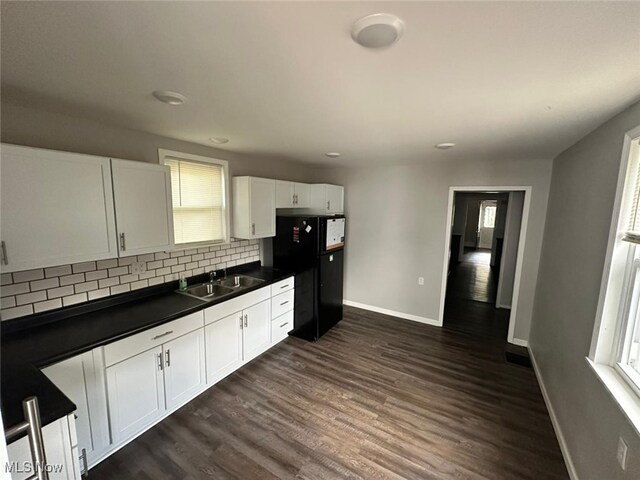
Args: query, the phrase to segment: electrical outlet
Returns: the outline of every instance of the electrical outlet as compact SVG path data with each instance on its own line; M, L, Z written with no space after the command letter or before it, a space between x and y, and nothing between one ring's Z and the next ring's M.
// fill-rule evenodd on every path
M146 272L146 263L144 262L135 262L131 264L131 273L134 274L140 274Z
M623 470L626 470L627 454L628 449L628 445L622 437L619 437L617 452L617 458L618 462Z
M424 277L418 277L418 285L424 285Z

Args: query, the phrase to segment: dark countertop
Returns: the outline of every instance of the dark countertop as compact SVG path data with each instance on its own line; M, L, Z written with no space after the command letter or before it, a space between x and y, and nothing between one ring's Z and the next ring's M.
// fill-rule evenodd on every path
M292 275L285 271L259 266L259 261L251 264L228 269L228 274L241 273L264 279L264 283L213 301L206 301L176 293L177 281L166 284L37 315L2 322L1 356L0 403L5 430L23 421L22 401L29 396L37 396L43 425L50 423L74 411L76 407L39 369L44 367L161 324L225 301L271 284ZM209 280L206 274L188 279L191 285Z

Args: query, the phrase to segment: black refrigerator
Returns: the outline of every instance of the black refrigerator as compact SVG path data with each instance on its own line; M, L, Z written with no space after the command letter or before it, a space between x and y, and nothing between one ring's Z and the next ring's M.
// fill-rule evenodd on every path
M290 334L311 341L316 341L342 319L343 309L343 275L346 220L344 216L277 216L276 225L276 235L273 242L273 266L295 272L294 329Z

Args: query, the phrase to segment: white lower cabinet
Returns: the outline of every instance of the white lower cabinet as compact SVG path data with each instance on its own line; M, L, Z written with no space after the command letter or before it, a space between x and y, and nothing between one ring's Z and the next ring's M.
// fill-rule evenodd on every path
M107 387L109 406L109 413L112 435L115 443L125 440L155 423L158 419L196 396L206 386L204 354L204 330L200 328L194 331L129 358L107 368Z
M43 372L78 407L74 413L43 428L48 463L61 464L60 471L52 474L51 479L79 479L84 460L91 467L203 391L285 338L293 326L293 276L272 285L261 288L167 323L152 328L45 368ZM28 461L29 447L25 437L9 445L9 461ZM11 478L22 479L29 476L16 473Z
M153 423L161 416L165 409L164 394L164 383L162 367L162 348L158 347L139 354L107 368L107 386L110 422L113 439L116 443L126 439Z
M80 480L81 476L77 454L77 439L75 435L74 416L70 414L42 427L43 444L45 448L46 466L50 480ZM7 445L8 463L3 466L3 475L8 474L12 480L25 480L31 477L35 471L28 437L23 437Z

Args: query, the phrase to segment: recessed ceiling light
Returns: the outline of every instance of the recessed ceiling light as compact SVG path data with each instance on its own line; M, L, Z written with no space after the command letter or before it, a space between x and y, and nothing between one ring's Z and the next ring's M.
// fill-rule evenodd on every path
M404 31L404 22L394 15L385 13L379 13L366 16L356 21L352 28L351 34L354 41L359 44L367 48L380 48L389 46L398 41L401 37Z
M212 143L217 144L225 144L229 142L229 139L222 137L210 137L209 139Z
M457 144L453 143L446 142L444 143L440 143L435 145L435 148L443 150L454 148L453 147Z
M325 153L325 156L332 158L336 158L341 156L341 154L337 152L327 152L329 153Z
M164 103L175 106L184 104L187 100L185 96L179 93L170 91L162 91L158 90L153 92L153 96L158 100Z

